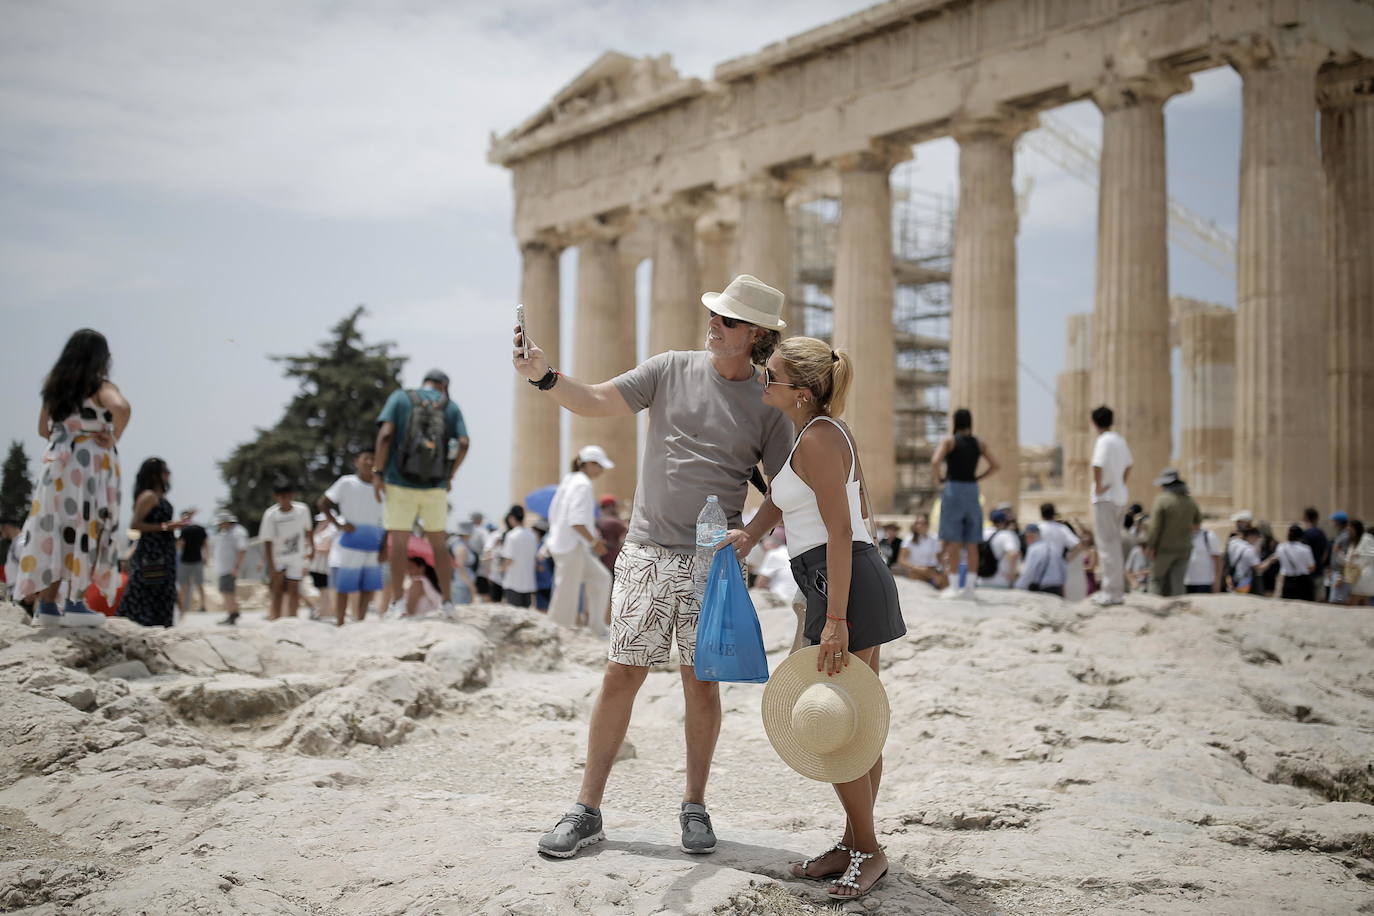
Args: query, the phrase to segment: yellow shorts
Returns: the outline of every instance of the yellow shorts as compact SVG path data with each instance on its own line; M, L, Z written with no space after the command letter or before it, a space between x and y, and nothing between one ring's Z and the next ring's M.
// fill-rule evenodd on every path
M418 517L425 532L443 532L446 528L448 510L447 503L447 490L443 487L427 489L416 489L386 483L385 488L386 499L383 524L387 531L410 531Z

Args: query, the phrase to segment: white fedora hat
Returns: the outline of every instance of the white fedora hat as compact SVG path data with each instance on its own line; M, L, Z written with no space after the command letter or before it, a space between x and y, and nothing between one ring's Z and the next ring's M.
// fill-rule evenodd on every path
M834 677L816 670L819 647L811 645L792 654L773 671L763 693L762 708L764 727L772 746L787 765L805 777L828 783L850 782L871 769L881 753L888 733L890 713L887 695L878 677L868 665L851 656L849 664Z
M744 274L734 278L722 293L707 292L702 295L701 300L706 307L717 314L768 329L779 330L786 328L786 324L780 317L785 299L784 294L750 275Z
M609 470L615 467L614 463L610 459L602 447L598 445L586 445L578 453L579 460L583 463L595 462L604 468Z

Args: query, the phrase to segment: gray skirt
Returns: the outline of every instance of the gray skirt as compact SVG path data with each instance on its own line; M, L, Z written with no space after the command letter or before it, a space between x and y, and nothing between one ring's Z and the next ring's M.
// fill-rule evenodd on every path
M849 623L849 651L861 651L899 638L906 634L894 579L879 550L871 543L853 542L850 590L846 613ZM806 613L803 633L810 645L818 644L826 621L828 603L827 546L822 544L791 560L791 570L806 600Z

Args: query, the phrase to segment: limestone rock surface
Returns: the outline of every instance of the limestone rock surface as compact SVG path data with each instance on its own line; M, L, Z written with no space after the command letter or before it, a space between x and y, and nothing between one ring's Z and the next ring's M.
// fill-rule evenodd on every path
M843 827L832 789L794 774L773 753L759 723L760 685L721 685L723 722L707 798L721 845L710 858L677 851L677 811L685 774L682 689L675 661L648 674L603 804L608 841L567 862L539 859L533 845L573 801L585 759L587 720L605 670L605 640L557 629L534 611L463 607L462 622L366 623L338 629L301 619L266 624L253 612L229 632L197 619L174 631L142 631L121 620L98 632L44 633L25 627L15 609L0 607L0 909L39 914L555 914L582 913L817 914L835 911L819 883L791 880L787 865L830 845ZM1012 592L980 592L976 601L938 601L931 590L899 581L908 634L879 653L892 713L877 820L892 871L869 897L840 911L889 914L1347 914L1374 911L1374 617L1345 609L1223 595L1169 601L1133 595L1113 609ZM772 667L782 662L797 620L789 608L755 594ZM95 677L97 672L137 661L149 674L136 679Z

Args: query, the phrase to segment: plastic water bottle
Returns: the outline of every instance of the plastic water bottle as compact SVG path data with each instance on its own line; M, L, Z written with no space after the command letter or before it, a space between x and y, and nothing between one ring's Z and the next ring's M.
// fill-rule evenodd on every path
M728 529L725 515L716 495L709 495L696 523L696 555L693 567L693 580L694 594L698 602L703 598L716 547L725 537Z

